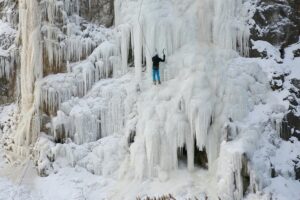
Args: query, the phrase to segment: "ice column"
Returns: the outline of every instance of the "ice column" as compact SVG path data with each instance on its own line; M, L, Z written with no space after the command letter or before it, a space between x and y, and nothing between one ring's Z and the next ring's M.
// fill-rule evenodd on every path
M142 37L143 37L142 34L143 34L142 31L140 24L139 19L137 18L135 26L134 25L133 30L134 50L134 58L135 68L136 80L138 84L141 80L142 70L142 42L143 44Z
M21 108L21 120L18 127L16 137L16 142L18 146L29 145L34 142L37 137L37 131L39 131L38 123L39 119L35 109L34 102L34 97L35 83L38 79L42 77L42 71L43 67L42 60L41 34L40 30L41 24L41 18L39 5L37 0L20 0L20 25L22 41L21 54L21 68L20 72L21 86L21 100L20 104Z

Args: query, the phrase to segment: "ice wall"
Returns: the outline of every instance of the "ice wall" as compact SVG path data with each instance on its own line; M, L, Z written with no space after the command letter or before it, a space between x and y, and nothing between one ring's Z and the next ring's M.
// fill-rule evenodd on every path
M156 49L160 54L164 49L168 56L168 64L161 67L164 81L170 80L166 90L160 91L148 91L148 97L142 98L141 102L146 103L138 107L138 113L136 129L137 134L135 143L131 147L132 165L135 169L138 163L147 163L147 166L137 168L136 176L140 177L157 175L159 170L169 171L177 168L177 148L188 147L188 169L194 169L194 142L200 151L204 150L208 152L209 167L211 167L214 161L218 157L220 144L222 136L222 126L230 117L234 120L241 120L252 108L254 103L248 100L247 88L254 82L248 82L238 86L234 77L238 74L243 73L243 68L229 68L227 61L238 56L233 51L237 51L242 55L248 55L249 28L247 22L250 15L247 5L240 1L233 0L219 1L168 1L158 2L149 0L143 1L131 1L115 1L116 25L129 24L132 43L123 42L133 46L136 81L142 84L142 69L145 60L147 72L151 72L152 64L151 59ZM188 78L182 80L178 77L185 73ZM144 156L135 156L142 151ZM165 144L165 140L173 142ZM131 47L125 47L125 52ZM258 80L263 85L263 79ZM175 85L177 80L180 86ZM238 92L241 96L235 96ZM193 70L193 74L188 70ZM172 87L177 89L173 91Z
M70 138L75 144L81 144L96 141L102 138L118 133L124 128L125 122L125 109L123 104L126 96L127 96L127 91L121 83L114 83L110 81L103 81L94 86L92 90L84 97L80 99L76 98L65 102L61 105L56 117L52 119L53 134L56 139L65 139Z
M136 119L137 118L135 142L130 146L131 156L131 167L136 169L135 174L136 178L141 178L149 176L157 176L161 171L167 173L178 168L178 149L185 147L187 151L187 167L191 170L195 168L194 153L195 148L201 151L205 150L208 157L208 165L209 169L213 169L215 161L219 156L219 151L220 145L225 136L224 126L230 119L236 122L243 119L253 107L264 99L264 95L267 90L267 85L265 78L259 66L250 64L243 66L237 62L220 68L210 65L204 66L207 64L203 60L211 56L216 57L221 56L213 53L202 57L196 53L192 63L200 63L200 69L198 64L194 64L194 70L190 69L186 71L182 70L180 72L184 78L177 77L167 82L169 87L162 89L155 88L142 95L139 100ZM219 70L220 74L212 75L210 69ZM222 66L223 58L222 56L219 61L215 62L216 65ZM181 59L178 53L173 56ZM183 68L188 68L185 64Z
M68 73L61 73L53 75L49 75L42 80L38 89L40 91L40 95L39 99L40 103L40 109L47 113L49 115L55 116L57 111L61 108L62 103L69 100L73 97L82 97L87 95L97 81L113 77L119 77L127 71L127 66L123 67L121 64L121 58L120 51L118 51L118 45L116 45L115 41L105 41L99 45L88 58L87 60L80 62L67 64Z
M84 96L91 88L93 84L103 78L111 77L113 72L117 75L118 71L116 67L119 62L118 58L113 56L119 55L118 46L112 42L102 43L113 35L111 30L88 23L79 16L80 1L58 0L45 0L36 2L24 1L20 2L20 29L21 53L20 92L21 100L20 104L22 116L16 138L18 145L15 146L29 145L33 143L41 129L42 115L47 114L50 116L55 115L61 104L75 96L80 97ZM88 57L97 46L99 46L90 57L87 61L73 68L71 62L76 62ZM44 75L67 71L69 72L56 75L51 75L42 80ZM5 68L5 75L10 72Z
M197 2L192 1L184 3L178 1L172 2L167 1L160 4L162 8L157 10L157 4L152 1L139 2L133 1L116 1L116 35L109 39L111 42L102 42L108 39L105 35L108 32L103 29L99 29L87 23L86 28L82 33L81 28L82 21L79 16L79 1L60 1L49 0L41 2L38 6L41 11L39 22L41 27L41 35L43 54L41 54L43 61L44 68L41 70L47 74L68 68L68 62L79 61L91 54L88 60L91 62L83 66L80 74L76 72L71 75L60 75L68 79L63 87L56 88L60 81L51 83L47 80L37 84L37 99L39 99L38 107L47 112L53 114L59 109L61 103L69 99L73 96L81 96L85 95L95 82L102 78L113 77L117 77L127 72L127 68L130 49L133 49L135 68L136 80L141 83L143 62L146 61L147 69L148 74L151 70L151 57L156 48L160 53L164 48L168 55L172 55L185 44L196 42L213 46L217 44L218 40L227 42L217 45L229 49L234 49L238 46L242 47L246 45L241 45L236 41L247 41L245 31L237 30L229 24L226 30L231 37L225 35L219 38L216 32L223 32L223 30L218 30L220 21L227 22L234 19L238 15L237 10L242 5L237 2L231 1L224 3L217 1L213 3L209 1ZM175 76L178 72L177 68L172 68L165 71L164 79L169 79ZM227 5L234 8L227 13L225 17L214 14ZM209 10L208 18L200 10ZM91 37L84 37L87 33ZM98 47L93 51L96 46Z
M229 68L227 61L238 56L234 50L238 50L241 54L247 54L249 33L246 21L249 16L241 1L230 0L226 1L165 1L161 2L151 1L115 1L116 28L112 32L99 31L93 38L98 38L108 32L110 36L103 36L97 43L92 39L92 46L85 45L84 41L90 41L81 36L79 29L79 23L77 1L43 1L46 22L42 29L45 42L44 48L46 52L48 64L53 67L62 62L66 62L67 73L52 75L47 77L38 84L39 102L39 108L52 117L56 116L52 121L52 133L55 138L71 138L78 144L89 142L120 131L125 127L127 137L129 130L136 133L136 142L131 146L132 156L132 167L136 168L138 159L145 159L149 167L142 166L135 176L140 177L156 175L158 171L157 166L166 172L178 168L177 149L186 147L188 151L188 168L192 170L194 166L194 142L200 151L205 150L208 154L208 161L210 167L218 156L223 124L230 118L234 120L242 119L252 108L254 104L249 98L247 90L253 84L263 84L262 79L253 78L243 84L238 84L234 77L245 73L251 77L256 76L254 72L245 72L241 67ZM105 93L100 92L92 98L88 98L93 85L99 80L112 77L117 78L128 72L128 61L132 50L134 59L136 83L145 90L142 94L134 114L130 113L134 110L135 106L121 105L123 100L139 94L133 92L120 97L113 92ZM161 54L163 49L168 56L168 64L161 67L163 81L171 81L164 91L155 91L162 95L153 100L156 96L154 91L148 88L146 83L150 80L151 64L151 57L156 49ZM86 61L69 65L67 61L78 61L85 55L91 54ZM122 114L126 107L129 115L135 116L131 120L122 122L126 115ZM141 149L145 149L145 156L136 159L136 155ZM66 37L59 27L59 23L64 24L66 29ZM175 141L164 144L165 136ZM181 83L179 95L174 89L178 89L177 82ZM89 128L82 128L85 123L90 123ZM144 78L144 64L148 75ZM173 127L179 121L178 130ZM93 33L91 25L91 30L86 30L89 34ZM166 113L168 106L172 111ZM111 124L118 128L107 127ZM119 113L117 117L113 117L115 113ZM162 162L170 158L170 162ZM94 106L99 100L99 106ZM121 121L123 125L116 125ZM112 110L106 115L107 110ZM182 73L186 78L182 79ZM76 97L81 99L72 99Z
M232 177L232 173L239 173L241 166L240 162L242 157L239 153L222 151L221 144L226 137L224 125L229 122L234 124L240 121L252 110L255 105L263 101L266 90L265 76L259 66L252 64L241 64L238 59L239 55L247 55L249 32L247 22L249 15L246 4L238 0L167 1L139 0L115 0L115 27L110 30L86 23L79 15L78 1L60 0L46 0L41 2L21 0L22 61L21 74L22 117L17 137L20 144L30 145L41 131L40 122L44 113L49 122L44 126L51 129L47 133L50 139L65 145L41 145L41 171L46 164L42 160L46 159L47 149L58 157L66 157L72 166L79 163L83 156L71 147L80 148L98 140L105 142L107 138L117 135L129 140L129 154L124 155L122 169L127 177L139 179L161 176L167 177L170 172L178 169L178 152L187 150L187 168L192 171L195 167L195 150L207 153L209 170L213 170L219 156L230 159L225 165L233 171L224 175L224 179L231 183L235 181ZM161 65L163 85L152 88L150 74L152 68L151 58L156 49L161 56L163 49L167 55L167 63ZM237 183L237 191L223 187L230 197L241 198L242 184ZM83 165L92 171L102 173L102 168L88 162L86 157ZM100 161L107 161L107 155L99 146ZM133 61L134 69L129 69L129 61ZM44 74L55 73L39 80ZM238 130L231 137L238 137Z
M116 0L115 5L116 25L130 24L131 30L131 43L134 53L137 80L140 79L142 70L141 69L143 61L146 61L147 69L149 73L151 70L151 59L156 49L160 54L165 49L167 55L171 55L177 50L185 44L196 42L203 45L205 44L218 48L235 50L239 51L242 55L248 55L249 26L246 22L251 14L248 9L249 5L245 6L241 0L230 0L222 1L218 0L212 1L207 0L201 1L163 1L158 3L150 0L140 1L132 1L128 0L124 1ZM127 47L122 50L127 50Z

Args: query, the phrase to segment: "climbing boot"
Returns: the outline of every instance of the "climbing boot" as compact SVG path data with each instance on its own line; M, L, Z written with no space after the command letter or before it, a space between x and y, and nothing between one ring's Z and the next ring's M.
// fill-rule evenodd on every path
M159 79L158 84L161 84L161 81Z
M156 81L153 81L153 84L156 85Z

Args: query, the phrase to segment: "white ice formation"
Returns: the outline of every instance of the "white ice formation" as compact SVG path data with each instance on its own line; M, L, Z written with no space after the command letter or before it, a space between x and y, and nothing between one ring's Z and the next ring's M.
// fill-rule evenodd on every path
M20 0L20 16L22 39L21 66L21 120L17 133L18 147L33 144L41 131L46 132L47 136L41 135L35 147L40 150L36 157L40 173L50 170L53 160L66 159L68 164L84 166L93 173L107 175L123 172L121 176L139 179L155 177L178 169L178 152L187 151L187 168L192 171L195 167L195 152L199 151L207 155L209 170L218 174L221 199L239 199L243 196L242 169L247 149L243 147L231 150L227 149L225 139L238 137L244 130L226 131L225 123L236 125L252 111L255 105L263 103L267 88L266 76L259 65L251 63L241 64L239 55L248 55L249 27L247 21L251 16L251 3L238 0L168 0L164 1L144 0L115 0L115 27L109 29L88 24L79 16L78 0L73 1L67 0ZM168 63L161 66L163 86L153 87L150 80L151 68L151 58L156 48L159 52L166 51ZM229 169L225 173L216 167L218 163ZM248 132L255 136L258 130L252 129Z
M15 19L16 21L16 16L13 10L16 5L16 3L8 2L10 1L6 0L1 3L5 5L2 9L0 16L0 78L5 78L7 81L12 75L13 67L15 66L17 61L16 48L14 42L16 35L16 31L14 25L16 25Z

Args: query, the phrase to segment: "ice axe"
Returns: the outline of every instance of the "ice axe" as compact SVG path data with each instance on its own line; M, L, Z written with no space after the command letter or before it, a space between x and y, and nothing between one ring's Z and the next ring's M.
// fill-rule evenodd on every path
M162 52L165 57L165 53L166 49L164 48Z

